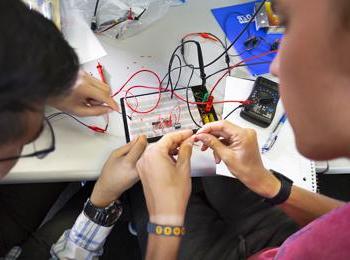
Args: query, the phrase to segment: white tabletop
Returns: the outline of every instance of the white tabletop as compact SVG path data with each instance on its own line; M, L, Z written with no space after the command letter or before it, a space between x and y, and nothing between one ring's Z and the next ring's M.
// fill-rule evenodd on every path
M184 5L170 8L168 14L141 34L131 38L121 41L101 36L100 40L108 55L99 60L104 66L107 71L107 78L114 90L118 89L133 72L145 67L153 70L164 76L166 72L171 53L185 34L192 32L206 31L214 33L220 37L224 35L212 14L210 9L237 4L243 1L224 0L220 1L206 0L191 0ZM33 158L20 160L15 167L2 182L42 182L87 180L96 179L100 173L100 170L111 151L125 144L123 123L119 114L113 113L110 117L110 125L109 134L96 134L66 117L52 119L56 137L56 151L41 160ZM195 172L206 175L215 173L215 165L209 154L195 154L192 166ZM222 52L221 47L215 48L210 44L203 44L204 61L208 62ZM96 69L96 61L84 65L85 70L97 76ZM226 67L223 61L208 69L207 74L214 71ZM87 122L103 125L105 119L101 118L83 119ZM248 72L244 69L238 69L233 74L244 77L249 76ZM223 96L225 84L223 80L215 95ZM137 83L152 83L148 77L142 77ZM216 78L207 81L210 87ZM208 162L203 165L203 161Z

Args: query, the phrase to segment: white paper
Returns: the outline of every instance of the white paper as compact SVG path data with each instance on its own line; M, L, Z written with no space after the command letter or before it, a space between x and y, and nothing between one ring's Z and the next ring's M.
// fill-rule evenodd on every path
M83 64L95 60L99 59L107 54L105 50L97 38L91 30L81 14L78 10L67 10L68 6L65 1L61 1L62 5L62 31L66 39L69 43L75 50L78 55L81 64Z

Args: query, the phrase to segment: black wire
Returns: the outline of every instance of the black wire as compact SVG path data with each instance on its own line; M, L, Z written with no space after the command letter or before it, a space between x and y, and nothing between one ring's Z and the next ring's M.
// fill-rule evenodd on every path
M173 68L171 71L172 72L181 68L181 69L189 66L185 65L181 65L181 66ZM169 73L167 72L161 81L161 86L167 77L168 77ZM167 90L168 86L164 89Z
M178 66L179 70L178 77L174 87L173 91L175 91L177 87L181 77L182 69L182 64L180 56L176 54L175 57L177 57L177 58L179 62L179 68Z
M69 114L65 112L56 112L58 113L54 113L48 116L47 119L50 120L51 120L56 117L60 115L64 115L69 117L73 119L79 123L85 126L87 126L87 124L86 124L74 116Z
M240 108L244 107L244 105L240 104L242 105L240 105L236 107L228 114L224 117L224 121L225 120L232 114L237 110Z
M172 79L171 77L172 65L177 51L181 48L186 44L190 43L194 43L197 47L198 56L199 62L199 66L198 68L201 72L202 85L204 86L206 81L204 71L204 63L202 67L201 64L202 62L203 64L203 58L200 45L199 42L193 40L189 40L183 42L175 48L175 49L172 54L169 62L168 71L168 81L166 89L170 86L172 94L172 96L174 91ZM190 65L189 67L193 69L194 67Z
M192 114L189 102L189 98L188 94L190 86L191 81L195 70L193 66L192 68L192 71L187 85L186 88L186 98L187 108L192 121L193 121L193 122L197 127L201 128L202 126L197 123L194 118Z
M212 33L208 32L200 32L196 33L192 33L194 34L198 34L198 35L202 34L206 34L211 36L217 40L220 43L224 50L226 50L227 46L219 37ZM183 45L181 50L182 58L184 62L188 67L193 66L194 66L193 64L189 64L185 56L185 48ZM240 55L231 55L227 53L226 53L225 57L225 61L228 68L230 65L230 56L234 57ZM184 38L185 40L186 36L181 39L181 43L184 43Z
M94 12L94 16L98 15L97 14L97 11L99 3L99 0L96 0L96 2Z
M241 31L232 42L226 49L225 51L212 61L205 65L203 66L206 67L207 67L215 63L216 62L223 56L227 53L229 49L231 49L234 45L241 37L244 33L250 26L253 21L260 11L265 4L265 2L268 0L263 0L260 5L244 28Z
M259 62L251 63L244 64L240 64L235 67L235 68L240 67L252 66L264 64L268 64L272 62L270 61L263 61ZM222 68L224 69L221 69L207 76L206 79L208 79L213 76L219 73L227 70L227 68Z

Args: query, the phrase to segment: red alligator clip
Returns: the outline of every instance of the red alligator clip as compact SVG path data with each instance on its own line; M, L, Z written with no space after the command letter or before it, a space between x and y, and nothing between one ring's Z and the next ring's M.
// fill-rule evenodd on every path
M207 112L207 113L211 111L213 104L214 97L213 96L209 96L207 101L206 103L205 112Z
M95 132L101 133L105 133L106 131L106 130L101 128L97 126L89 126L87 127Z

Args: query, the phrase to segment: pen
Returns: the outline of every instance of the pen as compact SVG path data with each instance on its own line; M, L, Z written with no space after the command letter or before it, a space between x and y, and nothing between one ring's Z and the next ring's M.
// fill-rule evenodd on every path
M262 148L262 154L266 153L267 152L272 148L276 141L278 137L278 135L282 127L287 119L287 118L286 114L283 114L279 120L277 124L270 135L266 142Z
M98 65L96 67L98 71L100 78L102 82L107 84L104 74L103 68L101 64L98 62Z

